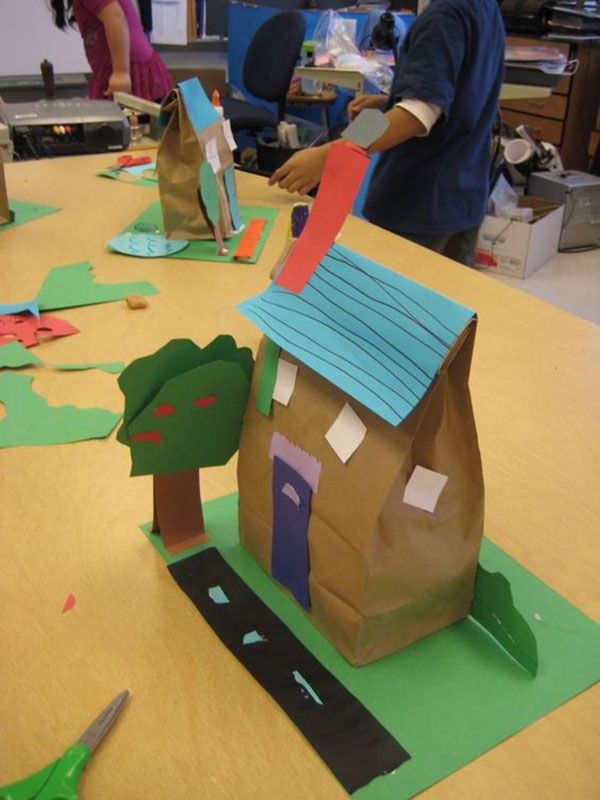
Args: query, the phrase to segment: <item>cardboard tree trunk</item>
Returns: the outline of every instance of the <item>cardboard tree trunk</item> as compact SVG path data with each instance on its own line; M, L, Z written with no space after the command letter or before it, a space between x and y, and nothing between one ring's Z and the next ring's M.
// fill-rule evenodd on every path
M168 119L157 154L157 172L165 235L170 237L185 239L215 239L219 245L233 234L229 195L229 191L235 192L232 152L224 128L225 122L208 100L197 78L180 83L163 102L162 115ZM227 171L231 173L226 181Z
M6 182L3 161L1 151L0 152L0 225L10 222L12 218L9 207Z
M273 568L275 463L269 456L269 444L275 431L322 463L319 484L311 498L308 528L308 616L349 662L357 666L378 659L469 615L483 529L483 476L468 383L476 323L473 317L450 350L424 396L411 413L396 427L354 400L349 401L368 431L362 443L344 465L324 437L349 397L344 392L284 350L280 357L299 367L293 394L287 406L273 401L269 417L258 411L256 401L265 352L265 339L260 348L243 425L238 464L240 537L243 544L269 574ZM405 486L417 465L449 477L433 513L404 503Z

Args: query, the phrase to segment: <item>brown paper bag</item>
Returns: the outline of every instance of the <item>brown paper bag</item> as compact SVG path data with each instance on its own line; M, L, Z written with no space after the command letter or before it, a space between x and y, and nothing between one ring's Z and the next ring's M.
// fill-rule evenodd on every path
M6 182L4 169L4 165L1 150L0 151L0 225L11 221L12 217L9 207Z
M274 512L275 462L268 457L271 438L275 430L322 464L318 488L311 496L308 529L310 618L351 664L360 665L376 660L465 617L469 612L483 531L483 476L468 383L476 323L474 318L457 340L422 400L399 426L394 427L284 351L280 356L299 367L294 390L288 407L274 401L268 418L256 408L257 389L263 365L265 339L259 349L248 406L244 421L238 461L240 538L243 544L270 575L272 571ZM367 428L366 438L344 465L324 437L347 401ZM449 477L432 514L403 502L406 484L417 464Z
M229 202L224 180L224 171L233 166L233 157L225 136L222 118L199 130L195 128L180 89L176 87L163 103L162 112L170 115L160 143L157 156L157 172L165 235L173 238L192 239L215 239L220 243L233 234ZM219 205L219 221L217 226L212 225L202 198L200 182L200 168L207 159L206 148L211 140L215 140L220 167L215 174ZM202 91L203 100L208 101Z

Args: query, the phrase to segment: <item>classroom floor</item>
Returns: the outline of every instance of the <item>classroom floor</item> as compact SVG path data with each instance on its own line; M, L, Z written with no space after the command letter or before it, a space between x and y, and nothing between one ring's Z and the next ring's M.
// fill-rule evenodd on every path
M591 251L580 253L559 253L529 277L523 280L489 273L490 277L543 300L584 319L600 325L600 248Z

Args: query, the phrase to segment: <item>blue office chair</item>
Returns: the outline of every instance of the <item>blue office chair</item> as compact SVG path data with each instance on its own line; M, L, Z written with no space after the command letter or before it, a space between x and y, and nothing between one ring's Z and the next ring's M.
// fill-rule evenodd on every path
M289 85L301 50L306 28L306 22L301 12L290 10L278 13L268 19L259 27L250 43L243 63L243 80L245 88L257 98L277 104L277 115L262 106L225 96L221 100L225 117L230 119L233 132L242 130L256 132L265 128L275 129L284 116L285 101Z

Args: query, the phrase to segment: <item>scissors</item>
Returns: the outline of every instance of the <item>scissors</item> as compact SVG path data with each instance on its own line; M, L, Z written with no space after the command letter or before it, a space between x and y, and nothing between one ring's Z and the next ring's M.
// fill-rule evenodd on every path
M152 159L148 156L142 156L122 155L117 158L117 163L107 168L107 170L114 171L129 167L152 163Z
M62 756L35 774L13 784L0 788L0 800L79 800L77 784L82 771L90 759L92 754L120 712L129 695L129 691L123 691L106 707L76 742L67 749Z

